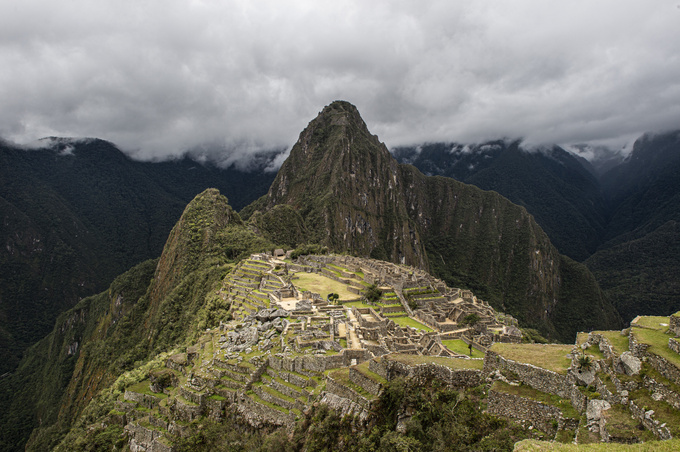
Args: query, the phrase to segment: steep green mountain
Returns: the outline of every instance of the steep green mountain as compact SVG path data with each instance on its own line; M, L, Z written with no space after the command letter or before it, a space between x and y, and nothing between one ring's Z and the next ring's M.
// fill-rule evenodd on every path
M393 153L400 162L413 164L426 174L447 176L489 190L497 191L515 203L527 208L561 252L587 265L595 275L598 283L626 321L637 315L667 315L680 309L680 290L677 281L680 258L676 223L680 220L680 131L645 135L635 142L632 153L624 161L620 153L599 149L597 168L556 146L528 151L522 149L518 142L497 141L474 145L438 143L393 149ZM594 152L582 146L577 146L583 151Z
M397 163L377 137L370 133L355 107L348 103L337 101L326 107L305 129L278 173L268 193L242 212L244 216L262 214L283 203L293 207L304 220L310 241L326 245L332 250L404 263L428 269L454 286L468 287L500 310L510 313L526 325L535 326L551 336L571 341L576 331L619 325L618 316L586 268L559 254L546 235L527 211L494 192L484 191L449 178L425 176L414 167Z
M496 191L529 211L560 252L580 262L590 256L602 242L607 221L607 207L599 182L583 161L572 154L557 146L534 149L522 149L520 141L503 141L499 140L480 144L432 143L417 147L402 147L393 149L394 157L400 162L413 164L426 175L437 175L449 177L488 190Z
M112 144L101 140L46 139L43 148L28 150L0 141L0 282L0 375L16 367L23 350L49 332L57 316L84 297L102 290L119 274L140 262L159 255L169 232L190 200L207 187L216 187L229 196L234 206L240 208L265 193L275 175L262 172L245 172L232 167L224 169L208 164L202 165L188 158L164 162L139 162L131 160Z
M680 284L677 276L680 272L680 166L680 131L654 135L648 134L637 140L629 157L623 164L614 168L603 176L602 183L610 200L611 216L607 229L606 242L585 262L596 276L601 285L625 319L630 319L637 315L665 315L680 309Z
M206 327L213 327L226 313L227 306L216 291L223 276L231 270L230 262L237 261L253 252L269 250L275 245L251 232L216 189L210 189L202 193L189 203L167 241L160 259L143 263L117 278L106 292L81 300L75 307L60 315L51 333L29 349L17 370L11 375L0 380L0 400L7 409L0 412L0 450L15 450L21 447L34 429L27 447L31 450L47 450L66 433L88 404L102 389L110 386L120 374L137 366L159 353L175 349L192 340Z

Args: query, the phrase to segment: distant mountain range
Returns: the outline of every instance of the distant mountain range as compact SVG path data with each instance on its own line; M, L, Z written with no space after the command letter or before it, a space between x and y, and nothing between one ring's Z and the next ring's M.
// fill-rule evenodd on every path
M159 259L142 263L117 278L106 291L85 299L59 316L50 334L28 349L18 368L0 381L0 404L9 408L0 413L0 445L11 448L50 449L60 441L81 415L97 419L97 406L108 412L115 408L112 401L87 405L105 388L120 391L124 386L111 386L121 374L161 353L185 346L226 317L229 306L217 290L234 263L251 253L304 244L317 244L339 253L373 257L430 270L452 286L472 289L477 296L518 319L522 327L532 327L553 338L571 342L579 330L621 328L621 318L601 291L588 267L560 254L528 211L496 193L448 178L426 176L411 165L399 164L367 127L354 105L338 101L328 106L306 127L267 191L238 214L216 190L205 190L189 203L169 235ZM151 176L140 177L144 184L117 173L115 178L106 175L110 162L92 173L86 171L75 187L65 191L78 199L89 186L98 187L100 199L93 199L94 216L77 216L78 210L49 188L60 180L71 188L69 177L41 174L32 181L43 189L34 194L42 199L34 210L40 213L59 200L57 212L47 210L42 221L54 220L64 246L75 247L84 238L118 224L120 232L140 221L147 234L162 216L150 217L147 193L169 196ZM103 150L98 160L118 161L136 175L135 165L106 142L93 141L91 154ZM149 236L131 235L112 243L92 244L93 250L116 253L132 243L148 246ZM79 152L65 155L59 149L46 151L45 169L60 159L79 165ZM76 249L53 254L65 263L76 261ZM69 271L90 270L97 257ZM23 150L10 150L3 154L33 157ZM42 258L42 250L34 249L25 256ZM114 205L131 205L130 210L110 208ZM75 212L66 217L58 215L63 209ZM14 237L19 230L12 230L5 235Z
M680 308L680 242L677 230L680 213L680 130L657 134L646 134L636 141L630 154L624 159L621 154L580 147L580 151L601 152L594 165L558 146L524 149L520 141L495 141L479 144L434 143L415 147L394 148L392 152L399 162L412 164L426 174L446 176L489 190L497 191L515 203L526 207L561 252L588 265L625 320L639 314L666 315Z
M76 304L79 299L104 290L117 275L142 261L159 256L168 234L189 201L197 194L210 187L217 187L238 210L266 192L275 174L262 171L277 156L273 152L251 171L240 170L235 167L221 168L208 163L202 164L190 158L161 162L141 162L132 160L111 143L96 139L45 139L38 148L28 149L0 141L0 300L0 375L15 367L24 349L48 333L60 313Z

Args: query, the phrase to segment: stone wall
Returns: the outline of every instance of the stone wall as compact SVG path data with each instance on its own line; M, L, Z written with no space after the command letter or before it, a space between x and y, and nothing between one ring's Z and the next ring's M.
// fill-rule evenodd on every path
M669 338L669 342L668 345L669 349L670 349L676 353L680 354L680 341L674 338Z
M657 381L650 377L645 375L643 378L643 383L646 388L653 394L655 393L660 395L663 401L673 406L675 409L680 410L680 395L667 386Z
M426 363L414 365L410 365L389 359L389 355L385 355L379 362L374 360L369 363L369 369L389 381L398 377L413 379L417 382L423 382L433 380L437 380L451 387L466 388L478 386L482 381L482 371L475 369L454 369L441 365L433 363Z
M631 400L629 403L629 409L634 418L638 420L659 439L671 439L672 435L665 423L661 424L653 418L653 411L649 411L645 412L644 408L639 407Z
M674 314L670 316L669 323L669 331L676 335L676 336L680 336L680 315L676 315Z
M514 373L520 381L540 391L556 395L563 398L570 398L573 386L566 376L546 369L540 368L530 364L520 363L503 357L492 351L487 351L484 360L484 373L491 373L497 370L502 372L507 371Z
M125 430L129 436L129 447L132 452L139 452L143 451L148 452L172 452L173 448L164 444L160 441L161 433L159 431L141 426L136 422L125 425Z
M138 403L140 405L148 409L154 409L158 408L158 404L159 402L158 398L152 396L147 394L143 394L126 390L124 394L124 399L127 400Z
M635 329L631 327L631 331L629 336L630 342L630 349L634 356L646 362L650 365L665 377L677 384L680 384L680 370L679 368L662 357L653 353L648 352L649 345L640 343L635 337L633 330Z
M295 416L283 412L262 404L255 402L248 397L243 396L239 400L236 406L237 411L249 424L255 428L261 428L268 424L274 425L287 426L292 426L295 421Z
M326 377L326 391L334 394L340 397L353 401L361 406L366 409L370 409L370 401L352 389L342 384L337 382L336 382L330 375Z
M488 394L488 403L487 412L497 415L530 421L535 428L551 436L555 435L559 429L570 428L576 428L578 420L574 426L574 420L566 421L559 408L536 401L510 394L490 390Z
M377 396L380 392L382 388L381 384L367 377L354 367L350 367L349 372L349 379L354 383L360 386L370 393Z

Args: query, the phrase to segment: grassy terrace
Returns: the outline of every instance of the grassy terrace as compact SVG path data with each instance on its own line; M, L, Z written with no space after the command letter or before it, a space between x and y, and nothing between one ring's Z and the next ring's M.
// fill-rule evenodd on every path
M627 335L622 335L620 331L595 331L607 339L614 349L615 353L619 355L624 352L629 350L629 339Z
M659 316L640 316L635 323L631 323L631 326L639 326L644 328L648 328L665 331L668 329L669 317Z
M409 365L427 364L430 363L442 365L454 370L465 369L476 369L481 370L483 367L483 360L479 360L456 358L437 356L413 355L411 354L391 354L383 357L382 359L386 359L403 363Z
M565 375L572 361L565 356L571 352L573 345L549 344L520 344L494 343L490 350L497 353L505 358L516 361L530 364Z
M652 441L656 439L652 432L641 427L640 422L632 418L629 409L620 405L616 404L603 413L606 418L608 432L617 439L622 438L628 439L634 442L635 440Z
M674 438L680 436L680 412L669 404L663 401L657 401L652 399L651 395L647 389L643 388L630 393L630 398L635 401L636 404L646 410L654 410L654 419L659 421L661 423L666 423Z
M397 317L390 317L390 319L400 326L405 327L411 327L428 332L434 331L429 327L409 317L403 316Z
M155 393L150 390L150 380L144 380L131 386L126 389L130 391L136 393L149 395L160 399L164 399L168 397L165 393Z
M514 395L540 402L559 408L565 417L570 418L579 418L580 414L575 410L568 399L564 399L554 395L542 392L525 385L513 386L501 381L495 381L490 389L500 392Z
M369 371L369 367L370 361L366 361L356 366L357 370L362 374L368 378L374 381L383 385L387 384L387 380L370 370Z
M442 340L443 345L453 352L465 355L470 357L470 350L468 345L463 341L459 339L452 340ZM484 358L484 353L478 350L473 348L471 358Z
M667 334L663 331L641 328L633 328L632 332L637 340L642 343L650 345L647 352L663 357L676 366L680 367L680 355L679 355L668 348L668 339L673 336Z
M341 368L341 369L330 371L328 375L334 380L353 390L369 400L373 400L377 397L367 391L362 387L349 380L349 368Z
M357 295L349 291L346 284L338 282L320 274L303 272L299 272L294 275L298 278L292 281L295 286L301 291L309 291L320 294L323 297L330 293L336 293L340 296L340 300L345 300L356 299Z

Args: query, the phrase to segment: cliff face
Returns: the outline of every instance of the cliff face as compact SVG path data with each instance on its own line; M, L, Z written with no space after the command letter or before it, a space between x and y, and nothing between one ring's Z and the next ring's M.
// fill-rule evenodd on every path
M417 227L408 214L402 196L404 189L399 172L399 166L376 136L371 135L355 107L347 102L334 102L322 111L301 134L288 159L284 162L263 203L263 209L268 210L279 204L287 204L296 208L305 220L311 241L322 243L332 249L346 251L353 254L389 260L426 268L427 260Z
M268 211L281 204L291 205L302 216L309 232L309 240L321 243L336 251L410 264L431 271L453 285L470 288L497 308L513 315L526 325L534 326L556 338L571 341L576 331L592 328L617 328L620 321L613 307L605 298L587 270L561 256L531 215L495 192L487 192L448 178L425 176L412 166L398 164L377 137L371 134L354 106L346 102L337 101L323 109L302 133L265 197L251 208ZM569 281L564 281L563 266L574 270L568 272ZM566 311L570 322L562 321Z

